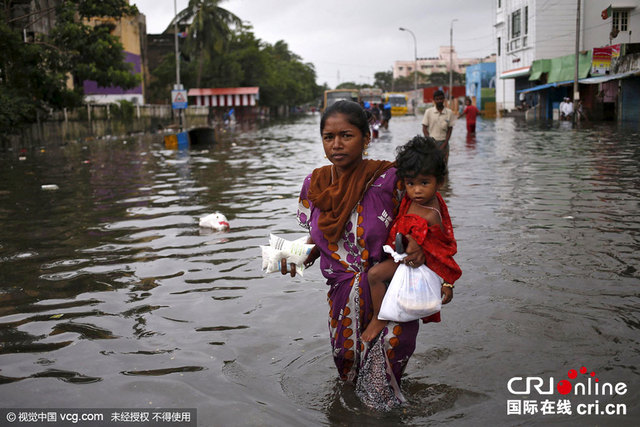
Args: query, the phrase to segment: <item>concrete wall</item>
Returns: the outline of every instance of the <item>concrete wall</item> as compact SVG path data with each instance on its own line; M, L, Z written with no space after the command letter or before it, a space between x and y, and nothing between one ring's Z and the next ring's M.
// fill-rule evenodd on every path
M537 0L533 18L534 24L534 33L532 38L533 46L535 53L533 59L539 59L552 58L570 54L575 52L576 18L577 5L576 0L546 1ZM532 15L532 10L530 6L530 15Z
M66 141L77 140L87 140L99 138L116 138L138 133L147 133L164 132L164 129L177 127L179 122L178 117L169 105L153 105L135 106L131 117L121 118L116 113L113 106L105 105L90 105L71 111L53 112L48 119L23 130L20 135L5 136L1 142L6 145L21 146L33 144L40 144L44 146L51 144L60 144ZM185 112L185 128L189 128L208 125L208 108L198 107L189 107Z

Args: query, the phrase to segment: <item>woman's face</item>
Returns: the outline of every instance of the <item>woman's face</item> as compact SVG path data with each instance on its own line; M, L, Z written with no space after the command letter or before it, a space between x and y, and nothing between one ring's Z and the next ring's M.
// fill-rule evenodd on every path
M325 125L321 135L326 156L335 167L338 177L343 172L349 170L359 164L362 160L362 156L364 147L369 141L369 135L363 135L361 131L355 126L349 123L345 115L337 113L326 118Z

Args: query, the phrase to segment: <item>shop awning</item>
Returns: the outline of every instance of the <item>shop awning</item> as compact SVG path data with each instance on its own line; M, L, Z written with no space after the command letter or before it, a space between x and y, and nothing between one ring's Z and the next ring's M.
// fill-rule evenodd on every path
M564 56L551 59L551 68L548 73L547 82L549 83L566 81L574 79L575 67L575 54L570 54ZM592 63L592 49L583 54L579 54L578 78L582 79L587 77L591 69Z
M626 78L631 77L636 75L640 76L640 70L636 70L627 72L610 75L590 77L577 80L579 84L596 84L606 82L612 80ZM527 93L542 90L553 87L563 86L573 84L574 80L565 80L567 81L556 82L544 84L516 91L518 93Z
M631 71L622 73L591 77L579 80L579 83L584 84L596 84L601 83L612 80L625 78L640 74L640 70Z
M541 59L539 60L534 60L531 67L531 72L529 78L530 81L539 80L542 74L550 72L551 66L551 59Z
M513 78L521 76L528 75L531 67L529 66L525 66L527 67L523 67L506 71L501 73L500 78L502 79Z
M188 94L189 97L195 98L195 106L226 107L256 106L256 102L259 98L259 87L237 87L233 88L197 88L189 89Z
M548 88L561 86L568 85L573 83L573 80L566 80L568 81L557 82L544 84L521 90L517 91L517 93L527 93L546 89Z

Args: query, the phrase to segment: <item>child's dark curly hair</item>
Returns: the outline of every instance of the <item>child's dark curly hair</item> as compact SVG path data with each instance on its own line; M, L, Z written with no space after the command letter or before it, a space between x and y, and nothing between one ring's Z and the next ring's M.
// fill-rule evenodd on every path
M396 164L398 177L403 178L413 178L419 175L435 175L437 183L443 183L448 172L442 151L438 149L434 138L417 135L406 144L397 148L396 155Z

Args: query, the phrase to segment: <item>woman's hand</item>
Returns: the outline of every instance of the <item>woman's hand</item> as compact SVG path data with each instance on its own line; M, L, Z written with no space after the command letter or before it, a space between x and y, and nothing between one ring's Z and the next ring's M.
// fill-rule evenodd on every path
M406 252L407 256L404 258L403 262L407 265L411 267L416 268L420 266L425 263L425 257L422 249L418 243L410 236L407 235L406 237L408 241Z
M316 244L312 249L307 257L303 263L305 268L308 268L312 266L317 258L320 256L320 252ZM296 273L296 266L294 263L290 263L288 270L287 267L286 259L282 258L280 262L282 276L290 273L291 277L295 277ZM313 243L311 240L309 243Z
M312 266L317 258L320 256L320 252L317 246L317 245L313 247L308 256L305 260L304 263L305 268L308 268Z
M296 273L296 266L294 263L290 263L290 267L288 272L287 267L286 258L282 258L280 261L281 269L281 274L283 275L287 275L285 274L290 273L291 277L295 277Z
M447 304L452 300L453 296L453 288L449 286L442 286L441 291L442 300L442 304Z

